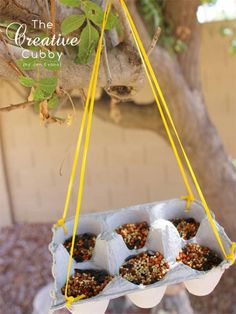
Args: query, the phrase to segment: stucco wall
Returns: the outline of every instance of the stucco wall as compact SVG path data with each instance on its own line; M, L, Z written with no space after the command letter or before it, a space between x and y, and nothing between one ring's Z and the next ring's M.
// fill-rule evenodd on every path
M9 224L11 219L10 207L17 221L54 221L59 218L62 212L72 157L80 116L71 128L54 125L46 128L40 125L38 117L28 109L2 114L0 118L3 141L1 147L4 156L5 164L0 160L0 182L1 194L0 201L1 225ZM182 195L185 191L172 152L165 142L155 134L145 130L126 130L94 118L92 136L89 153L82 211L98 211ZM235 89L236 67L236 57L229 56L227 52L228 42L219 35L219 29L223 23L202 24L201 59L201 71L206 101L211 117L217 128L229 154L236 157L235 135L236 131L236 98ZM24 97L18 93L18 87L11 87L7 82L0 82L1 105L19 102ZM60 165L66 154L69 146L69 151L63 169L63 176L59 175ZM74 191L71 209L72 214L76 196ZM5 178L7 178L10 194L7 191Z

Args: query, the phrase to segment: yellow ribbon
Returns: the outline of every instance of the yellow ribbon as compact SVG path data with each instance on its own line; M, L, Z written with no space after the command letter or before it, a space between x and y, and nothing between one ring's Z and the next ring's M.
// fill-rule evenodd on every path
M84 295L81 295L77 297L67 297L66 307L69 309L70 309L72 303L80 300L85 298L87 297L83 294Z
M55 225L54 224L54 228L63 227L64 233L65 235L67 232L67 230L65 225L65 221L66 215L64 219L64 215L63 218L59 219Z
M132 34L138 50L148 79L160 113L162 119L167 133L173 150L178 163L185 183L189 193L187 199L188 203L194 199L192 191L190 186L180 158L174 142L167 122L162 108L163 107L168 118L170 125L171 125L185 160L195 186L208 218L214 233L222 251L225 259L231 260L233 265L235 259L234 254L236 242L232 242L231 251L228 255L225 250L225 249L214 221L197 179L187 155L184 148L179 136L172 118L160 87L157 80L153 69L134 23L126 5L124 0L120 0L121 5L128 20ZM162 103L162 106L159 100L158 95Z
M86 101L85 110L87 112L87 108L89 108L88 112L85 115L86 118L88 113L88 115L87 127L86 131L84 147L82 159L80 178L78 193L77 201L75 218L73 232L72 241L69 260L67 273L67 277L65 291L65 296L67 301L67 305L70 306L70 304L76 300L75 298L68 297L67 293L68 291L68 284L70 276L71 269L72 263L72 259L75 242L76 233L79 220L83 190L84 181L86 165L91 129L93 111L95 98L98 75L102 50L103 46L102 44L104 32L108 17L109 13L111 9L112 0L106 1L106 7L104 11L103 21L102 23L101 32L99 40L92 73L90 81L89 88ZM77 149L81 144L80 135L79 137ZM80 133L84 133L80 129ZM76 170L76 164L75 167Z

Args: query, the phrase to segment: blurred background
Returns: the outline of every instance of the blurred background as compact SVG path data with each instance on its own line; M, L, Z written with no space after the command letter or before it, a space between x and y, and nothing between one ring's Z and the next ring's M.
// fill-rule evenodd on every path
M45 128L40 124L38 116L31 109L27 109L1 114L1 201L1 226L9 225L16 222L54 222L61 215L72 163L75 144L82 112L78 112L77 120L70 127L58 125L51 125ZM131 204L143 203L172 197L183 194L183 186L175 158L168 144L154 133L146 130L138 129L126 129L104 121L94 116L92 134L89 150L83 206L83 212L99 211L127 206ZM221 35L220 30L225 27L235 27L235 21L201 23L201 47L200 51L202 84L207 107L211 118L217 129L229 155L236 158L236 147L235 142L236 126L235 122L236 112L235 102L236 56L229 54L229 41ZM24 88L5 81L1 81L0 89L1 93L1 104L5 105L23 102L26 96ZM71 208L74 208L77 190L74 190ZM150 94L145 96L153 99ZM60 170L63 162L61 177Z
M82 111L78 111L76 119L70 127L57 125L44 126L40 124L38 115L31 108L0 114L0 272L0 314L25 314L32 313L32 301L38 290L52 280L50 273L51 259L47 246L51 237L50 227L61 216L63 208L76 139ZM125 207L130 205L177 197L183 194L183 186L176 163L170 148L164 140L150 131L135 129L126 129L94 117L88 159L82 209L82 213L104 211L109 209ZM201 77L205 100L210 117L217 129L227 152L232 158L236 158L235 136L236 132L236 95L235 91L236 69L236 42L232 41L236 23L236 1L219 0L214 4L205 4L200 7L197 14L201 26L200 51ZM225 284L220 283L216 291L211 296L200 298L191 297L193 309L197 313L218 313L227 314L236 313L235 292L235 278L231 276ZM23 102L26 96L25 91L20 85L1 80L0 85L1 106ZM69 214L72 216L76 198L76 190L74 190ZM147 313L146 310L131 308L125 313ZM154 313L163 313L160 308ZM116 307L113 313L121 311ZM62 174L59 172L63 163Z

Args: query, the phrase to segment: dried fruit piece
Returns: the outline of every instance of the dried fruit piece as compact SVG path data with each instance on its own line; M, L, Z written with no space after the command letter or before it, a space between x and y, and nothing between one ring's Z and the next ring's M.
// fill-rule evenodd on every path
M147 222L139 222L141 223L131 224L126 224L122 225L115 229L115 231L123 237L125 243L130 250L135 249L139 249L143 247L145 245L149 230L149 226L148 226Z
M183 263L192 268L201 271L207 271L219 265L222 261L222 259L215 252L211 250L207 247L201 246L199 244L195 243L190 243L185 246L179 254L176 260Z
M113 277L103 270L98 270L88 269L86 270L76 269L74 275L70 277L69 281L68 282L68 288L67 295L69 296L76 297L81 295L85 295L85 298L90 298L100 293L113 278ZM61 290L63 295L65 295L65 290L66 284Z
M75 244L73 252L73 257L76 261L77 262L82 262L91 259L96 240L97 235L90 233L83 233L85 234L76 235L75 240ZM72 245L72 237L71 237L64 242L64 246L70 254L70 250Z
M122 277L131 282L138 285L140 284L147 285L152 284L162 279L169 270L169 266L160 252L155 252L148 250L150 251L143 252L139 254L134 256L128 257L120 268L119 272Z

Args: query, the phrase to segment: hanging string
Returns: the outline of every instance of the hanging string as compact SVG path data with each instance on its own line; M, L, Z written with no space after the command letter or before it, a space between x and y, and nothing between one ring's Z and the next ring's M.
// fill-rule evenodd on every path
M137 47L148 79L152 90L166 130L179 165L182 165L181 160L175 146L172 141L173 141L169 127L164 115L162 108L163 105L166 114L172 127L182 152L188 168L201 201L205 210L210 223L217 240L225 258L232 261L232 265L235 261L235 257L234 253L236 245L236 243L232 242L230 254L227 254L221 239L217 228L201 189L197 179L187 155L183 146L172 118L160 87L158 83L154 72L150 62L136 28L131 16L125 3L124 0L120 0L123 9L125 13L129 23L133 37ZM159 96L162 102L162 107L158 97Z
M79 219L83 191L85 172L86 167L87 155L89 145L91 130L92 119L93 113L97 82L100 63L102 49L103 45L102 46L104 32L108 17L111 7L112 1L110 0L106 2L106 7L104 13L100 36L97 50L95 58L93 70L90 82L90 86L89 90L91 94L91 96L88 92L85 108L87 104L89 107L87 126L85 138L84 149L82 159L80 178L77 201L73 232L72 241L68 266L67 273L67 277L65 291L65 295L67 302L67 307L69 308L72 302L76 301L87 296L83 295L76 298L68 297L68 286L70 275L72 263L72 259L75 242L75 240Z
M61 225L64 229L64 233L66 234L67 232L65 224L65 220L67 215L69 205L71 197L72 189L77 167L79 155L80 155L81 143L82 143L83 135L86 123L87 115L88 113L89 101L91 94L93 80L91 79L89 86L87 97L87 99L84 110L78 138L77 141L72 168L68 187L62 218L59 219L56 224L55 227L60 227ZM93 78L94 77L95 67L92 72L91 78Z

